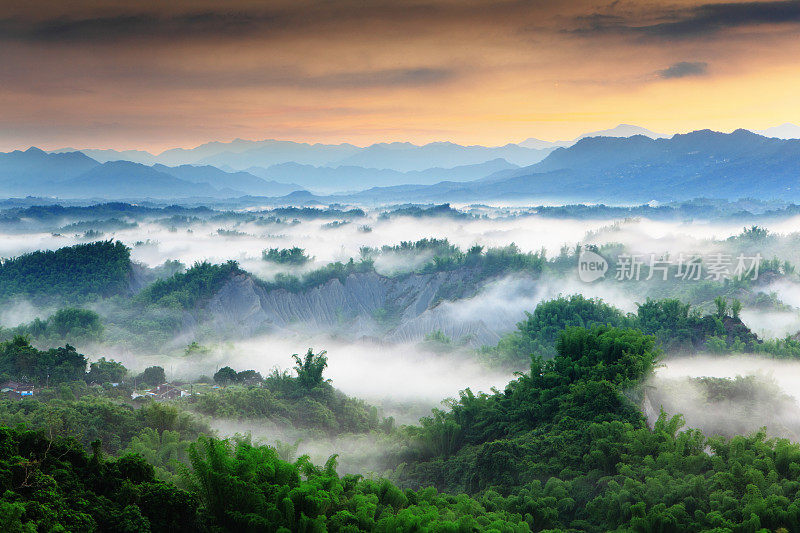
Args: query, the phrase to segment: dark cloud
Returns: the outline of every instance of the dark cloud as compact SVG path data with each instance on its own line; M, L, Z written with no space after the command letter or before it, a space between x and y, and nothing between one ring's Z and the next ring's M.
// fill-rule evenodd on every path
M335 72L328 74L315 75L293 68L273 69L231 73L227 75L221 75L210 72L195 72L173 75L177 85L182 86L187 84L212 88L230 85L238 87L246 86L261 87L269 86L280 87L319 89L391 88L396 87L410 87L431 85L449 81L457 76L457 72L451 69L419 67L411 68L385 69ZM169 73L160 73L157 77L162 79L169 77Z
M195 38L202 39L284 36L297 32L303 35L312 34L320 30L350 37L367 34L383 35L387 32L424 33L450 25L465 29L488 23L516 26L523 20L535 20L542 9L548 6L547 0L524 0L457 2L434 0L415 2L340 0L333 2L322 0L297 1L293 3L237 2L210 8L198 8L175 12L158 9L158 3L143 1L139 11L119 7L117 12L109 15L108 8L98 14L92 14L92 10L73 15L41 18L33 15L4 17L0 13L0 39L50 43L82 43L140 40L172 41Z
M96 93L98 81L120 87L154 90L161 89L170 90L187 88L213 90L244 88L286 88L302 90L381 89L426 87L446 83L464 74L454 67L438 67L426 65L416 65L405 68L382 68L351 70L333 65L329 72L314 72L299 66L272 65L267 63L241 66L217 65L187 67L178 69L159 64L147 64L140 59L136 62L98 63L88 60L83 63L71 62L69 67L70 75L66 76L58 57L39 58L36 69L29 68L34 59L22 60L16 53L0 50L0 70L7 74L3 87L32 93L73 94Z
M201 38L236 37L270 30L281 27L283 15L276 12L215 12L207 11L166 16L144 13L123 14L103 17L71 18L62 17L38 21L25 20L18 18L0 20L0 39L50 43L67 42L110 42L134 39L163 39L174 40L194 37Z
M678 62L665 69L661 70L657 72L660 77L666 79L683 78L685 77L700 76L707 74L708 66L706 62Z
M616 34L635 35L652 38L681 39L703 37L728 29L769 24L800 24L800 0L777 0L775 1L732 3L712 3L679 9L665 10L657 14L648 22L638 21L636 16L623 16L597 13L578 18L578 27L571 32L588 35L597 34Z
M311 87L323 87L340 88L408 86L419 86L435 84L450 80L456 76L456 72L450 69L436 68L413 68L409 69L391 69L374 71L337 73L331 75L306 78Z

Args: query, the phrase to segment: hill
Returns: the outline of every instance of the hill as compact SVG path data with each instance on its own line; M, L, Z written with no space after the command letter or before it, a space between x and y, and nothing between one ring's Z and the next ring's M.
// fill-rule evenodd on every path
M7 153L0 153L0 193L9 194L28 194L35 191L43 191L52 184L66 181L81 175L98 166L98 162L79 152L59 153L48 153L34 147L24 151L15 151Z
M199 166L189 165L183 165L175 167L170 167L160 164L155 164L152 168L163 173L188 182L199 184L207 184L221 191L227 190L240 191L246 194L262 196L282 196L301 189L300 185L289 183L280 183L276 181L269 181L247 172L226 172L210 165Z
M443 180L462 181L474 180L502 170L513 170L519 168L503 159L496 159L477 164L459 166L451 168L431 168L419 171L402 172L390 169L368 168L355 166L322 167L292 163L286 163L270 166L269 168L255 167L248 168L247 172L266 179L274 179L280 181L296 181L304 187L323 193L327 193L366 189L377 186L388 186L404 183L410 183L423 185L436 183Z
M221 192L206 183L192 183L141 164L124 161L112 161L97 166L79 176L54 186L50 193L70 197L135 198L166 198L204 196L218 196ZM237 194L232 191L225 196Z
M124 293L129 289L132 272L130 260L130 250L120 242L99 241L97 242L67 247L54 251L37 251L0 262L0 300L19 295L35 298L49 298L76 301L88 300L95 296L107 296Z

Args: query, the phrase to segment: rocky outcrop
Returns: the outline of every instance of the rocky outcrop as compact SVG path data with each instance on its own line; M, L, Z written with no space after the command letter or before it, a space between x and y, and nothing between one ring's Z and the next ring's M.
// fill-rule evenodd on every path
M441 304L443 295L455 292L459 294L475 294L480 287L475 286L474 273L467 268L428 274L409 274L389 278L373 272L351 274L342 281L333 279L321 285L299 292L293 292L283 289L269 289L248 274L233 275L205 306L206 323L218 330L244 335L285 330L326 331L352 338L375 337L391 342L419 341L430 332L440 330L455 341L462 340L476 346L498 342L499 333L479 318L473 320L455 319ZM507 327L513 327L515 321L511 320Z

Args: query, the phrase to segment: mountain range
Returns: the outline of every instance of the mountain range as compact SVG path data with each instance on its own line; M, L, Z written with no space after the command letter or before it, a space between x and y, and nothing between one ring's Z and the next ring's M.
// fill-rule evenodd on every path
M362 148L349 144L328 145L273 141L242 141L209 143L193 149L172 149L155 156L142 151L56 151L49 153L36 148L0 154L0 194L9 196L42 195L69 198L236 198L248 196L288 202L341 202L378 203L463 201L474 202L509 199L619 203L682 200L696 197L800 200L800 139L782 139L800 128L787 124L764 131L764 136L742 129L728 134L704 130L668 137L640 127L622 124L613 129L587 133L572 141L552 143L532 139L499 147L465 146L452 143L432 143L420 146L407 143L381 143ZM273 164L240 167L255 160ZM124 155L137 161L107 159Z
M212 142L191 149L175 148L156 155L141 151L122 151L85 149L80 152L101 162L116 160L127 160L147 165L160 164L168 166L193 165L211 165L227 171L245 170L252 167L266 168L286 163L324 167L356 167L403 172L479 164L494 159L502 159L519 166L529 165L542 160L559 145L554 144L541 148L530 148L515 144L496 147L489 147L476 145L466 146L448 142L438 142L420 145L402 142L380 143L361 148L347 143L334 145L301 143L275 140L249 141L238 139L228 143ZM76 151L66 148L53 151L59 153Z
M264 179L245 172L228 173L211 166L189 166L169 167L157 164L153 166L123 160L99 162L80 152L48 153L32 146L29 150L0 153L0 194L7 196L22 195L57 196L67 198L173 198L206 197L225 198L247 195L270 196L281 196L303 188L299 185L282 183Z
M444 181L466 181L478 179L503 170L513 170L521 167L499 158L477 164L456 166L452 168L431 168L419 171L402 172L390 169L365 168L358 166L321 167L310 165L304 165L292 162L273 165L267 168L259 167L249 167L246 172L265 179L280 181L294 181L304 188L318 192L327 193L362 190L376 186L388 186L407 183L422 185L428 185Z
M384 188L376 187L339 200L367 202L386 202L393 198L402 198L408 202L435 202L444 201L477 202L490 200L527 199L539 201L619 203L684 200L700 197L733 199L744 198L800 200L800 140L769 138L744 130L737 130L729 134L703 130L667 138L651 138L640 135L626 138L604 137L587 137L567 148L558 148L540 163L518 169L501 171L474 181L461 183L443 182L428 186L400 186Z

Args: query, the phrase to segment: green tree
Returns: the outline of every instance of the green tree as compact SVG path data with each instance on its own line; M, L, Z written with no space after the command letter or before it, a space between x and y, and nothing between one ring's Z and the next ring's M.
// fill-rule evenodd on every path
M727 300L723 296L718 296L714 299L714 303L716 307L716 316L720 318L724 318L727 314L729 308Z
M165 372L162 366L152 366L147 368L140 374L136 378L137 386L144 385L155 387L160 385L166 382Z
M302 386L309 389L317 387L328 381L323 378L323 372L327 365L326 350L314 355L312 348L309 348L302 360L297 353L292 356L296 363L294 369L297 374L297 379Z
M732 315L733 318L738 319L740 318L740 314L742 307L742 303L738 300L734 300L731 305L730 307Z
M237 382L237 373L232 367L226 366L220 369L214 374L213 378L215 383L222 385L228 385Z
M104 383L108 382L115 383L123 382L128 372L122 363L111 360L106 360L104 356L97 361L90 364L90 370L86 377L87 382Z
M61 338L84 338L99 339L103 332L103 327L99 315L95 312L90 310L73 308L66 308L58 310L47 322L47 328L50 329Z

